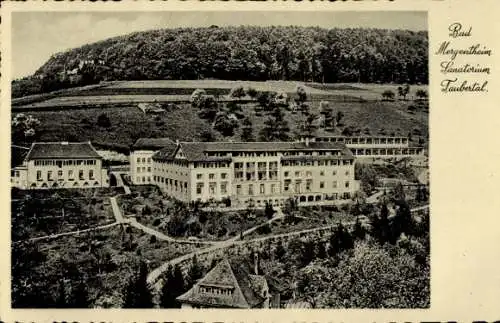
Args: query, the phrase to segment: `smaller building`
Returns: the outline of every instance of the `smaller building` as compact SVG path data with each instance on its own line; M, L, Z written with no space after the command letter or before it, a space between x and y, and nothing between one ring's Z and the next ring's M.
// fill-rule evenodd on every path
M130 175L132 183L136 185L145 184L153 184L153 174L152 170L153 166L152 156L162 148L175 150L177 146L175 142L169 138L140 138L131 146L130 153Z
M264 275L253 274L248 265L243 262L231 261L225 259L221 261L189 290L185 293L176 299L180 302L183 308L239 308L243 309L258 308L279 308L280 302L280 292L273 279Z
M68 188L106 187L109 183L107 172L102 166L102 158L97 152L90 142L68 143L70 142L41 142L37 143L33 143L22 164L11 171L11 186L23 189Z

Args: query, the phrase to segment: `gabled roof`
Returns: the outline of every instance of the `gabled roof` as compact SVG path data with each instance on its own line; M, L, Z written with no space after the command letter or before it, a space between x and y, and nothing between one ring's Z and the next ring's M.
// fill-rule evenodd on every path
M349 156L353 155L349 151L345 149L345 145L341 143L327 142L311 142L307 144L304 142L182 142L178 144L182 150L188 161L231 161L231 157L225 157L207 156L207 153L224 152L274 152L297 151L318 151L325 150L330 151L335 150L342 151L343 155ZM169 160L173 159L175 155L170 147L166 147L153 156L153 159L160 160Z
M140 149L149 150L158 150L165 147L174 145L174 148L176 143L171 139L169 138L140 138L132 145L131 150L142 150Z
M262 303L265 299L258 294L266 280L263 276L251 275L246 267L241 263L232 263L225 259L220 262L188 291L176 299L184 303L197 304L206 306L219 307L246 308L252 308ZM230 288L234 291L231 295L226 295L207 293L202 293L199 286Z
M102 158L97 152L90 142L69 143L67 142L51 142L47 143L43 142L33 143L31 148L26 157L26 160L40 159L57 158L69 158L73 159L78 158L96 158L100 159Z

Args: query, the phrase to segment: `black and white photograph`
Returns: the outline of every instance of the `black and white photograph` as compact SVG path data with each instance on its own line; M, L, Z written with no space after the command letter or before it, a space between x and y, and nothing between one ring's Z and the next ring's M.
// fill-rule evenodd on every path
M427 309L431 307L429 140L429 61L428 12L421 11L188 11L24 11L11 14L11 131L10 154L11 307L15 309L127 308L156 309Z

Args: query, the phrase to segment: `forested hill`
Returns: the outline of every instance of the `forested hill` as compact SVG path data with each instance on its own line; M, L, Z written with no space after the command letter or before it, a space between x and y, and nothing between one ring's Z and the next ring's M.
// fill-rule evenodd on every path
M418 32L403 30L359 29L327 29L307 27L213 27L207 28L168 29L140 32L113 38L87 45L54 55L39 69L31 79L46 78L45 82L64 83L39 85L49 90L75 83L79 85L93 83L103 80L194 79L211 78L233 80L293 80L323 82L410 83L428 83L428 35L426 31Z

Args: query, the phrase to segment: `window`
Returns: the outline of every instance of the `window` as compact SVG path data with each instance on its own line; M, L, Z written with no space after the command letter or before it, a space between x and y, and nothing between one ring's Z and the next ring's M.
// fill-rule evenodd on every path
M285 172L284 173L284 177L288 177L289 176L289 172L287 171Z
M320 188L323 189L324 187L324 182L320 182Z
M197 180L199 180L203 178L203 174L197 174L196 177Z
M264 184L260 184L260 194L265 194L265 185Z
M325 172L324 174L324 171L320 171L320 176L324 176Z
M47 173L47 177L48 181L52 181L53 179L52 175L52 171L48 171Z
M150 163L151 162L151 158L147 158L147 162Z
M332 188L337 188L337 181L333 181L332 184Z
M151 172L151 167L147 167L147 172Z
M63 171L62 170L58 170L58 176L59 178L63 176Z
M276 193L276 184L271 184L271 192L272 194Z
M74 180L74 175L73 170L68 170L68 178L70 181Z
M347 177L349 175L349 171L346 171L345 174Z
M215 178L215 174L214 173L210 173L212 174L209 174L209 180L213 180Z
M142 163L145 163L146 161L146 159L144 158L142 158Z
M37 171L37 181L41 181L42 179L42 172L41 171Z
M254 193L253 188L253 184L249 184L248 189L248 195L253 195Z
M348 188L349 188L349 181L346 181L345 183L345 187Z
M79 180L84 180L84 171L83 170L79 170Z
M221 179L226 179L227 175L227 173L221 173Z
M141 162L141 158L138 157L137 159L137 163L140 163Z
M306 177L311 177L312 176L312 172L311 171L307 171L306 173Z
M209 185L209 189L210 195L215 195L216 193L216 184L215 182L211 182Z
M313 180L310 179L306 180L306 191L311 191L312 181Z
M300 171L296 171L295 173L295 177L300 177Z
M141 167L137 167L137 173L140 173L141 171Z
M242 189L241 185L237 185L236 188L236 193L237 195L241 195L241 189Z
M291 180L285 180L284 183L284 191L289 191L289 187L291 183Z
M224 182L220 184L220 188L221 194L227 194L227 182Z
M337 173L336 170L333 170L332 175L335 176L336 176Z
M201 195L203 190L204 184L202 183L197 183L196 188L196 194Z
M89 170L89 178L90 180L94 180L94 174L93 170Z

